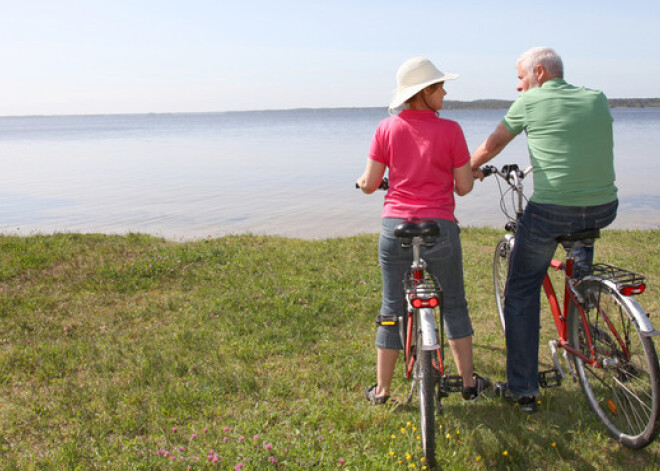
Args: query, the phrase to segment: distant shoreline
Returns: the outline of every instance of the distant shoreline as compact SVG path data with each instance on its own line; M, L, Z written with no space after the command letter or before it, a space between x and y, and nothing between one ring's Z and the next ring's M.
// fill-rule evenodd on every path
M473 110L496 109L508 109L514 100L492 99L479 99L470 101L446 100L443 103L443 110ZM300 111L350 111L373 110L382 110L388 108L385 106L377 107L330 107L312 108L270 109L259 110L233 111L218 112L221 113L248 113L252 112L269 113ZM660 98L614 98L608 100L611 108L660 108Z
M447 110L476 109L508 109L513 102L512 100L506 100L484 99L486 100L460 101L445 100L443 108ZM611 108L635 108L660 107L660 98L615 98L608 100Z
M112 116L134 116L149 115L153 116L166 115L183 115L220 114L259 113L271 113L305 111L350 111L373 110L386 110L387 106L367 107L306 107L275 109L231 110L222 111L180 112L152 112L118 113L45 115L1 115L0 119L29 118L89 117ZM508 109L514 100L490 99L480 99L469 101L458 101L448 100L444 101L443 110L472 110L495 109ZM614 98L608 100L611 108L660 108L660 98Z

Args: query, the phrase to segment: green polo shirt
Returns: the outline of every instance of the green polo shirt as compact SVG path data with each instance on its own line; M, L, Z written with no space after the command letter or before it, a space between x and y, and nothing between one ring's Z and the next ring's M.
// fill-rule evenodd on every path
M593 206L613 202L617 196L613 158L613 144L612 119L607 98L601 91L572 86L562 79L551 79L540 87L531 89L521 95L511 106L502 123L512 134L517 135L524 131L527 135L529 154L534 174L534 191L530 200L537 203L571 206Z

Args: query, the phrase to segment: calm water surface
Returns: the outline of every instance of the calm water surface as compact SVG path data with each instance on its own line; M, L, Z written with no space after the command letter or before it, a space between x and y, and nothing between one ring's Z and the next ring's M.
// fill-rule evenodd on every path
M387 116L385 109L354 109L346 110L302 110L229 113L0 118L0 233L102 232L107 233L145 232L174 239L188 239L248 232L310 238L343 236L378 231L383 193L367 196L354 189L354 181L363 171L370 139L379 121ZM660 229L660 189L656 181L660 172L660 109L615 109L615 149L621 206L615 227ZM497 184L493 178L477 184L471 194L457 200L457 217L464 226L502 226L503 217L499 211ZM466 111L442 111L442 116L460 122L472 151L491 132L506 110L474 110ZM528 163L524 135L517 137L493 163Z

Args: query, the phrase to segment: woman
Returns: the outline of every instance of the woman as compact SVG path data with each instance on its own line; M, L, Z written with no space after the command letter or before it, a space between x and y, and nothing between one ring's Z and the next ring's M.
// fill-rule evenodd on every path
M463 196L472 190L473 178L469 160L470 156L462 130L456 122L440 118L435 113L443 107L444 81L456 79L459 75L440 72L428 59L417 57L404 62L397 72L397 87L389 107L391 112L403 105L404 109L398 114L385 119L379 124L371 144L365 172L357 181L359 187L367 194L373 193L380 184L386 169L389 169L389 189L385 197L379 245L379 256L382 272L383 290L380 314L384 316L400 315L403 311L402 280L412 261L411 250L402 248L393 233L399 223L410 218L433 219L440 227L440 235L434 247L425 250L422 255L443 287L446 334L460 375L463 379L463 397L467 400L475 399L490 383L488 379L473 373L472 344L473 331L464 295L462 257L458 226L454 214L455 203L453 193ZM402 347L397 326L379 326L376 338L377 354L377 384L367 389L367 399L376 405L387 401L399 351Z

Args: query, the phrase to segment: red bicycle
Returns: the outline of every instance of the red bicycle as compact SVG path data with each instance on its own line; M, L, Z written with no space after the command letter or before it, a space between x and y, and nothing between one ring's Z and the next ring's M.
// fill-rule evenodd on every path
M421 423L421 440L427 466L432 468L436 465L435 414L442 412L442 399L452 392L462 392L464 383L459 375L447 375L444 364L444 350L445 344L442 287L438 280L427 270L429 264L421 257L422 247L433 247L440 232L438 225L433 220L424 220L410 219L399 224L395 229L394 234L403 248L412 248L412 261L410 269L404 276L403 283L404 312L397 316L378 316L377 324L388 326L398 326L401 342L404 347L404 377L412 382L407 401L412 402L415 387L418 391ZM385 177L378 188L386 191L389 187L389 181Z
M660 368L652 337L660 334L652 325L648 316L634 297L645 291L645 277L637 273L602 263L596 263L588 274L574 277L574 249L578 246L592 246L600 234L598 229L568 235L558 239L566 251L565 260L553 260L543 283L543 289L548 300L558 337L549 342L555 368L539 372L539 383L541 387L559 386L566 376L556 353L560 348L574 382L578 379L589 404L612 436L625 446L632 448L641 448L649 444L657 433L660 420ZM522 215L525 200L522 182L532 169L520 170L517 165L506 165L500 170L488 165L482 169L485 176L494 174L507 184L505 188L500 185L501 208L508 220L506 227L509 232L497 242L493 264L493 276L496 302L502 328L506 328L503 310L510 255L513 249L518 221ZM554 270L564 276L564 298L561 304L549 275ZM507 208L505 198L508 193L512 197L513 215Z
M435 413L442 412L442 398L447 397L450 392L461 392L463 384L461 376L447 374L444 365L444 349L445 341L443 315L442 288L439 282L427 269L427 264L421 257L421 248L433 246L439 233L439 228L433 220L409 220L399 224L394 233L404 247L412 248L412 265L403 280L403 285L405 304L403 313L399 316L378 316L378 323L382 325L398 325L402 344L404 348L404 375L411 383L408 402L412 401L415 387L418 391L421 421L421 439L427 466L432 467L436 464L435 451L436 446L435 435Z

